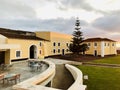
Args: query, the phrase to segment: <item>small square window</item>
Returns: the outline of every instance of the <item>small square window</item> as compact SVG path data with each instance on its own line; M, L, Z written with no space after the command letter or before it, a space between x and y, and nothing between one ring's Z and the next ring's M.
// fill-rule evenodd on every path
M39 45L42 46L42 43L40 41Z
M20 57L21 52L20 51L16 51L16 57Z
M58 46L60 46L60 43L58 43Z
M97 43L94 43L94 46L97 46Z
M106 46L106 42L105 45L103 46Z
M88 47L89 46L92 44L88 43Z
M66 46L69 46L68 42L67 44L66 42Z
M114 43L111 45L114 46Z
M41 50L39 52L41 55Z

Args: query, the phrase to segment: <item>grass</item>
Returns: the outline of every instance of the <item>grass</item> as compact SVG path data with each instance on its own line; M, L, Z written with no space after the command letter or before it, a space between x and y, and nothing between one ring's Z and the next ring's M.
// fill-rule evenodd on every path
M97 63L102 63L115 64L120 64L120 55L118 55L116 56L110 57L102 59L100 59L92 61L92 62Z
M83 73L84 75L88 75L89 80L88 78L88 80L84 80L84 85L87 85L87 90L120 90L120 68L101 67L93 66L84 66L80 65L82 66L77 66Z

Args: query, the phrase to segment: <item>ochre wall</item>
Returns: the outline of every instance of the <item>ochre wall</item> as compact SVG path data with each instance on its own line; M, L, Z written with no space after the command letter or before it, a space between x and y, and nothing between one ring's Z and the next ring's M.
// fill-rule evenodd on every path
M48 40L50 41L46 42L45 43L45 56L57 55L62 54L62 49L64 49L65 53L66 54L71 52L67 52L68 47L67 46L66 44L69 43L70 45L70 41L72 37L71 35L64 34L53 32L36 32L37 36ZM55 51L57 52L53 53L53 49L57 50ZM53 44L55 41L56 45L54 47ZM60 49L60 53L58 53L58 49ZM60 46L58 46L58 43L60 43Z
M44 56L43 52L44 53L43 49L44 51L43 47L44 48L43 46L39 46L40 42L41 41L36 40L32 40L18 39L8 39L8 42L6 43L11 44L19 44L20 46L20 48L16 49L11 49L10 52L10 59L16 59L29 58L29 54L30 46L35 45L37 48L38 57L43 57ZM16 55L16 51L21 51L21 57L17 58ZM42 53L41 54L39 53L40 49Z
M109 55L116 54L116 42L108 41L104 41L104 55ZM97 42L85 42L86 44L90 43L89 50L85 52L87 53L85 54L89 54L94 55L94 50L97 50L97 55L101 55L101 41ZM97 46L95 48L94 43L97 43ZM111 45L114 43L114 46ZM106 42L106 47L105 45ZM109 42L109 46L108 44Z

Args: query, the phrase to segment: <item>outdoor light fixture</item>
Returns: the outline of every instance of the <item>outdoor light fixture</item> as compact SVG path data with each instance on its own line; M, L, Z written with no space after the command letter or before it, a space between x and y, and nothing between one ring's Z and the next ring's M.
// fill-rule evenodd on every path
M83 78L86 80L88 80L88 75L84 75Z

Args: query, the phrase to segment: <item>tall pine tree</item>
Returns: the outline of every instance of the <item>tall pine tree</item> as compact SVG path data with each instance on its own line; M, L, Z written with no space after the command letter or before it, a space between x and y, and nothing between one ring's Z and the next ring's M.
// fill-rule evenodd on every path
M86 50L88 50L88 48L87 44L83 44L83 36L82 38L83 35L81 31L80 32L81 27L80 26L80 21L77 17L77 19L75 23L75 31L73 33L73 37L71 43L69 47L69 50L75 54L79 54L81 52L85 53Z

